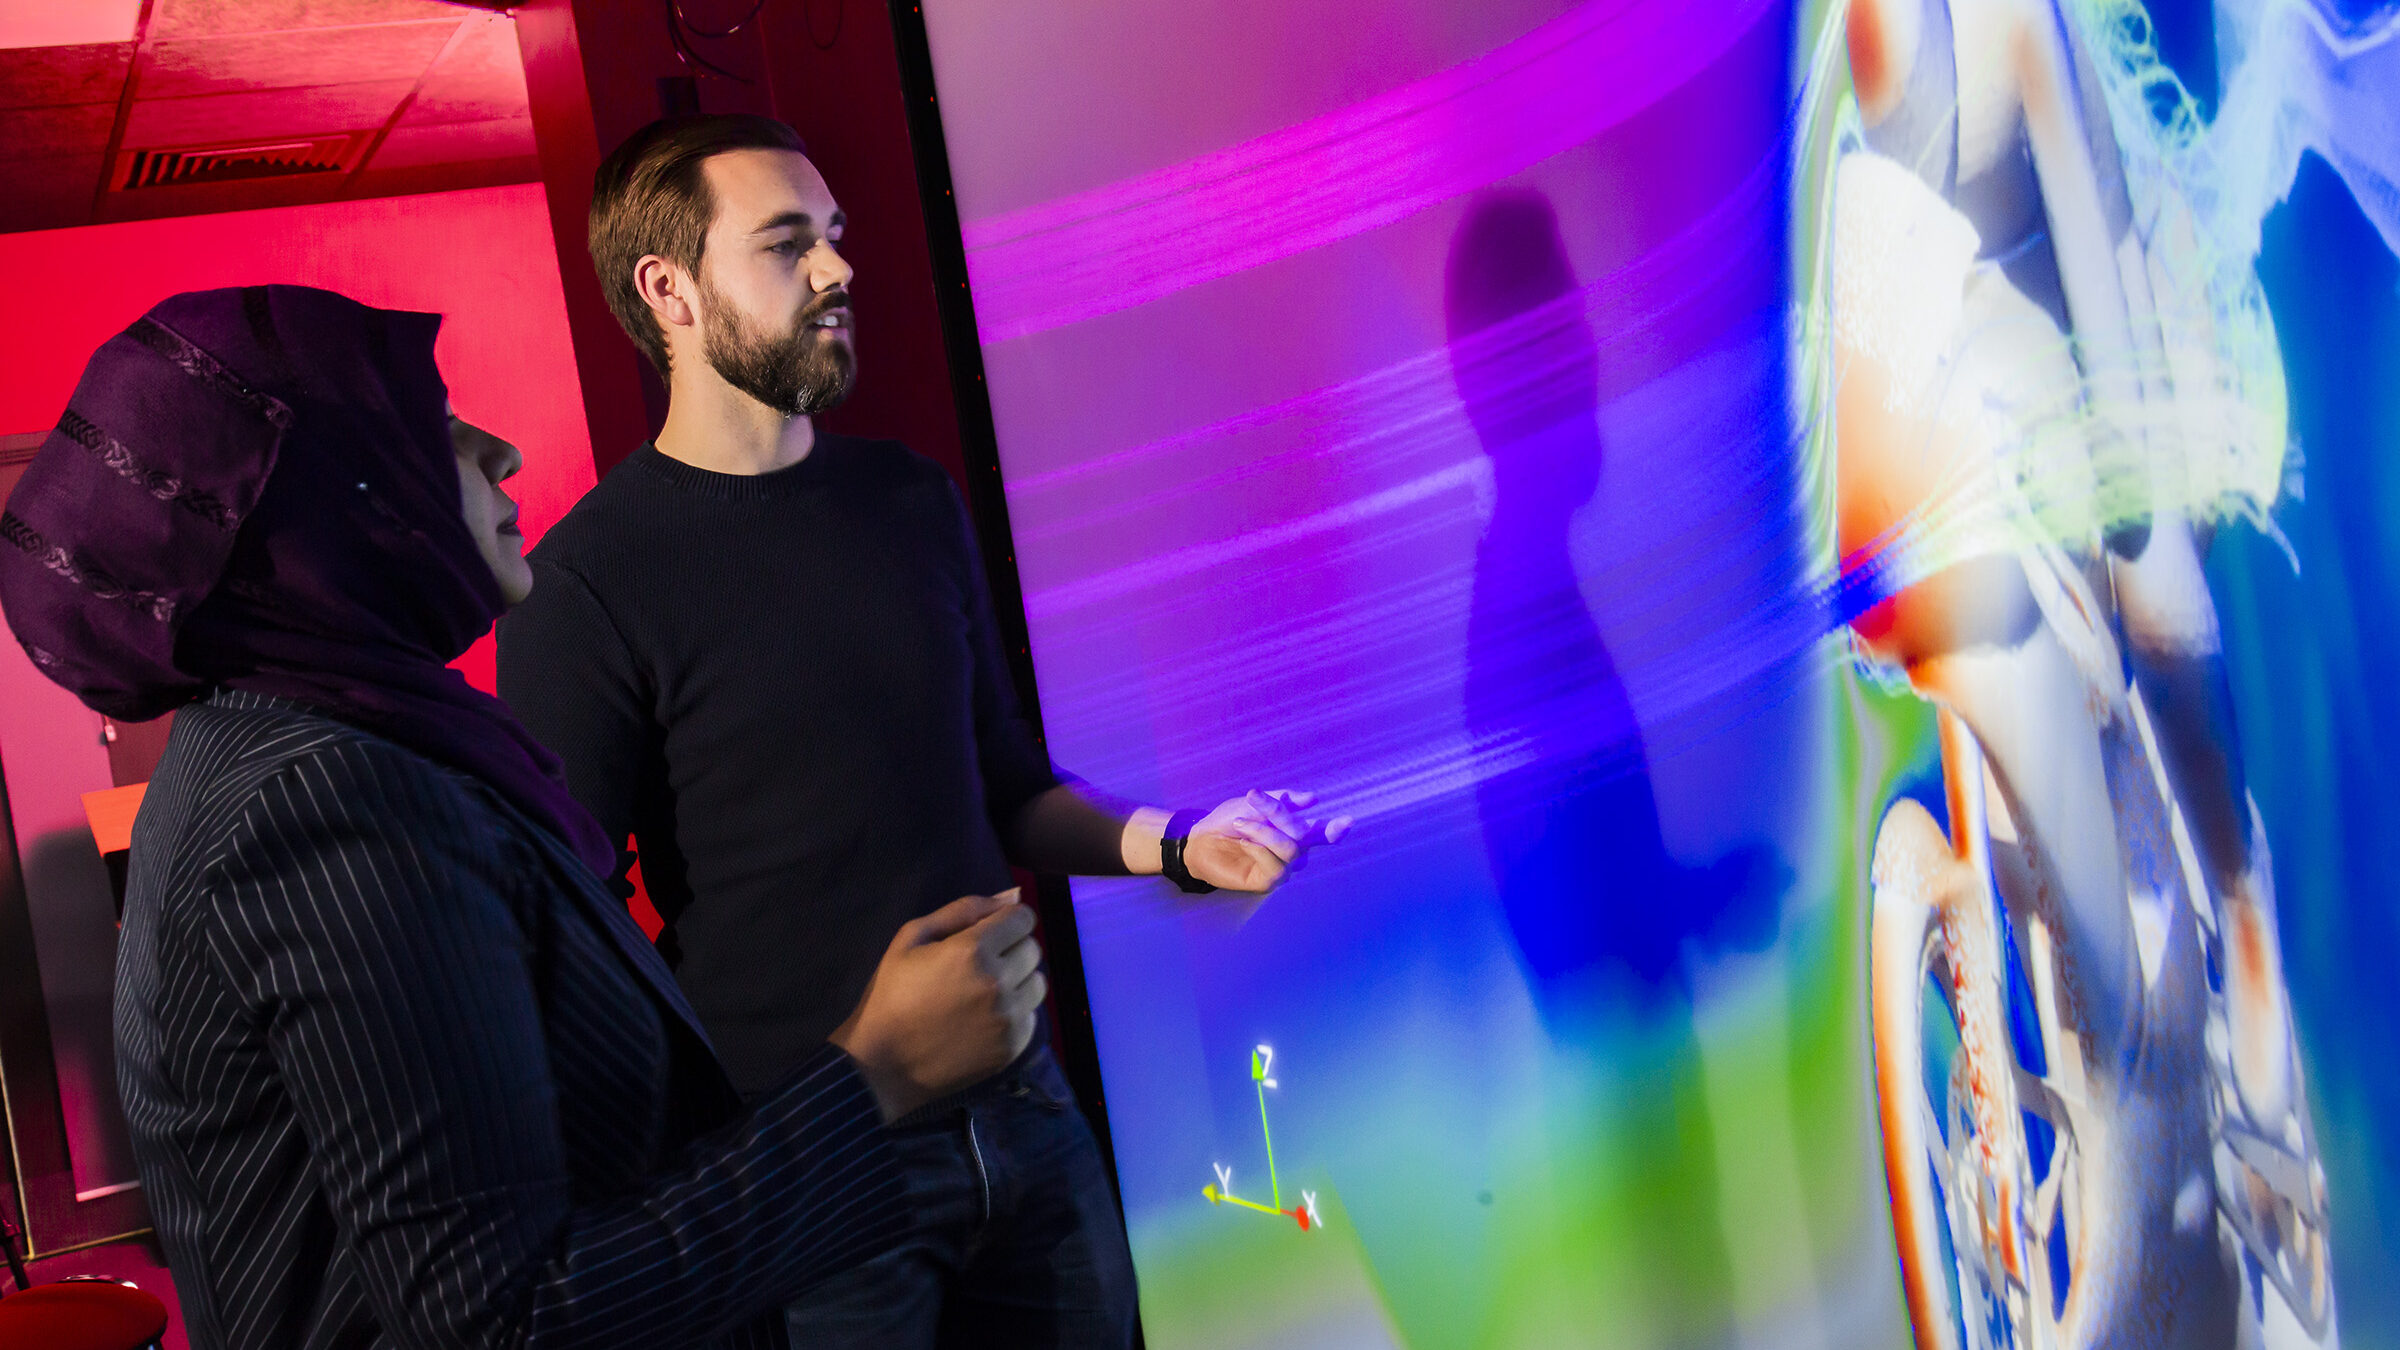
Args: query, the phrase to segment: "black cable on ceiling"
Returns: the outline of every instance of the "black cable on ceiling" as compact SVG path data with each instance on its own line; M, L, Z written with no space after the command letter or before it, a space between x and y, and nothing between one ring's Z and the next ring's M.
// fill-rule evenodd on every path
M835 19L831 34L822 40L818 39L816 29L816 14L817 0L803 0L803 22L812 45L819 51L830 51L840 38L846 13L845 0L833 0Z
M753 21L763 9L766 0L756 0L742 18L719 32L694 26L683 12L681 0L665 0L670 39L679 60L688 65L696 65L719 76L745 84L755 84L753 80L730 71L701 55L691 44L691 38L722 39L732 37Z
M688 17L682 14L682 0L669 0L670 8L675 16L692 36L714 39L729 38L753 21L763 9L766 0L756 0L742 18L722 31L710 31L693 26Z

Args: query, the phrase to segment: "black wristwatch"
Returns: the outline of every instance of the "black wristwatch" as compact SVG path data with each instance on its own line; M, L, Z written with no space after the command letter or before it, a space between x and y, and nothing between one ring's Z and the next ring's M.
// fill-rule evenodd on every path
M1161 841L1162 874L1188 895L1214 892L1218 888L1193 876L1186 865L1184 854L1191 830L1205 817L1205 812L1194 810L1173 813L1166 826Z

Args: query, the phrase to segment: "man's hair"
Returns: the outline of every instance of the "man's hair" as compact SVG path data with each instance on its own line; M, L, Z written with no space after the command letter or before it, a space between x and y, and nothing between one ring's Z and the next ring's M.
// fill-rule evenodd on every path
M670 371L670 359L663 328L638 291L634 271L641 257L656 254L697 277L716 204L703 173L704 162L715 155L739 149L778 149L806 153L801 137L788 123L747 113L667 117L643 126L606 158L596 171L588 224L588 246L608 304L621 326L663 377Z

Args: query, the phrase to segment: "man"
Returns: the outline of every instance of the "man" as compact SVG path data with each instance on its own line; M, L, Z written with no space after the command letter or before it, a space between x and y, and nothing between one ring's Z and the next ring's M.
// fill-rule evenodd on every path
M548 534L532 556L540 584L501 631L500 689L531 728L565 759L571 788L616 840L633 835L649 893L668 925L659 942L743 1091L770 1084L854 1006L896 928L956 896L1005 888L1010 861L1041 872L1171 874L1184 888L1265 892L1308 847L1347 826L1306 818L1307 795L1251 793L1204 814L1113 808L1060 783L1018 712L966 514L945 473L901 446L818 433L810 417L842 400L855 373L843 214L789 127L766 118L676 118L645 127L600 166L591 216L591 251L614 313L671 387L667 422ZM1130 1263L1097 1148L1039 1041L1002 1075L915 1113L898 1133L920 1228L904 1249L818 1287L790 1315L804 1345L1126 1345L1135 1313Z

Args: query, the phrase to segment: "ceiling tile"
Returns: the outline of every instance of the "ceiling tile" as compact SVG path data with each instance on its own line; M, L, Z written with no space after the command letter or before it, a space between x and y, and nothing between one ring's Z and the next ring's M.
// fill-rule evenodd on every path
M18 48L131 42L135 36L142 0L23 0L0 6L0 47Z
M0 233L89 224L103 159L101 152L91 152L74 155L35 157L0 160Z
M9 108L116 102L121 92L132 49L131 43L61 46L0 50L0 108Z
M403 124L499 120L526 114L529 104L513 23L497 17L469 20L460 40L433 66Z
M535 156L536 150L532 124L529 116L502 120L400 126L391 133L364 168L389 169L428 164Z
M374 128L387 120L402 98L415 86L412 79L170 99L137 99L132 108L124 143L128 148L195 145Z
M15 158L104 151L114 122L116 107L111 103L0 111L0 153Z
M514 22L500 15L485 15L466 19L457 43L442 58L436 69L437 74L508 74L517 76L521 84L522 60Z
M148 32L151 41L199 35L321 28L347 25L448 19L455 22L462 11L434 0L157 0Z
M458 19L437 22L242 34L154 42L146 54L137 93L143 99L258 90L420 78L459 26Z
M471 80L447 79L425 85L403 119L403 125L499 120L528 114L529 104L521 77L512 81L498 76Z

